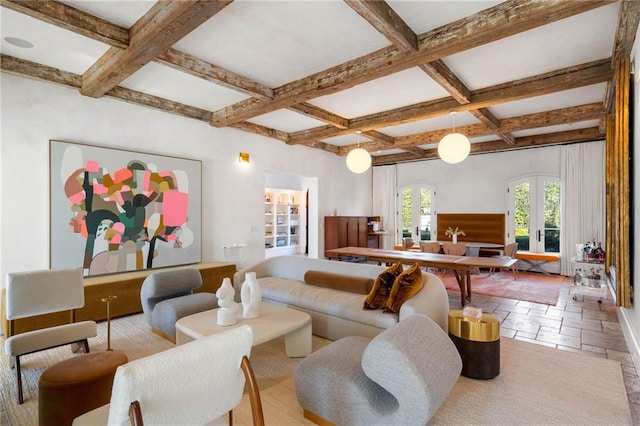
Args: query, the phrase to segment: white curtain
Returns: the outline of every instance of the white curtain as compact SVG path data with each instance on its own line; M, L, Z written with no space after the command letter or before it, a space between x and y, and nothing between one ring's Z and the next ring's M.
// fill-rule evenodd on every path
M604 242L605 234L605 186L605 144L603 140L596 142L584 143L561 146L561 221L562 225L561 244L561 274L568 276L574 275L574 266L571 260L576 254L576 244L582 244L588 241Z
M389 165L387 166L377 166L373 168L372 179L372 215L381 217L383 230L387 232L383 238L383 249L393 249L397 227L396 220L396 199L397 165Z

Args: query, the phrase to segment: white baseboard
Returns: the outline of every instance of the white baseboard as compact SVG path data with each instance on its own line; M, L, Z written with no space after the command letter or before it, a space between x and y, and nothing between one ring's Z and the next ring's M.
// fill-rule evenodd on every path
M634 331L632 325L631 311L627 309L618 307L616 311L621 328L636 370L640 372L640 342L639 338Z

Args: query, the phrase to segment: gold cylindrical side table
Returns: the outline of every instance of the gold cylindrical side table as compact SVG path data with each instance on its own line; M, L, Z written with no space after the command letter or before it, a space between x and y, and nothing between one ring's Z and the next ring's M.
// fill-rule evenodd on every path
M463 362L462 375L477 379L490 379L499 375L500 369L500 319L496 315L483 313L481 320L474 317L465 317L462 310L451 310L448 315L449 323L449 336L457 348Z

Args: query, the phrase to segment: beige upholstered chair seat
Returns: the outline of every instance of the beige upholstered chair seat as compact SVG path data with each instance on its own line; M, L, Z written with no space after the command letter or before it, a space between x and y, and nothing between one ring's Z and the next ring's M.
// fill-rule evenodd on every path
M7 274L6 301L6 316L9 321L10 336L5 340L5 353L11 357L16 370L19 403L23 403L23 394L21 373L20 356L31 353L73 343L82 343L85 351L89 353L88 338L97 336L97 324L93 321L73 322L73 310L84 306L84 282L81 268L72 268L11 273ZM70 323L58 326L39 329L18 334L13 334L13 321L22 318L64 311L70 310Z

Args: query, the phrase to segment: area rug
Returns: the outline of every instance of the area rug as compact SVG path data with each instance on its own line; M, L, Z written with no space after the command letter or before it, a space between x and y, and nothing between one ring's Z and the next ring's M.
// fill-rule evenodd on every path
M558 300L561 290L563 282L569 279L561 275L547 275L536 273L524 272L520 272L517 280L514 279L511 271L500 271L489 276L488 272L481 270L479 274L471 274L472 292L472 296L476 294L527 301L555 306ZM450 270L444 275L438 274L444 283L448 291L459 292L459 287L454 275Z
M631 415L619 362L550 348L543 346L502 337L500 375L490 380L475 380L461 377L448 397L429 424L437 425L632 425ZM286 357L284 353L284 339L280 338L252 349L251 360L259 384L266 425L313 425L302 417L302 410L296 400L293 374L299 360ZM14 378L6 357L1 357L0 366L2 373L2 401L9 425L37 425L37 380L45 367L70 356L67 347L26 356L23 364L25 377L25 404L17 405ZM132 359L169 348L173 345L152 334L141 314L114 320L112 326L112 346L117 350L122 350ZM239 426L252 424L248 397L246 394L239 407L234 410L234 424ZM90 342L93 350L104 350L105 323L99 323L99 336ZM313 335L313 351L317 350L331 342Z

